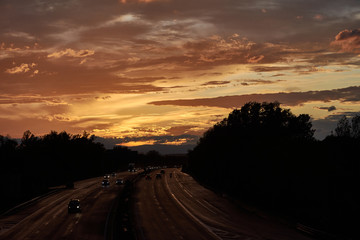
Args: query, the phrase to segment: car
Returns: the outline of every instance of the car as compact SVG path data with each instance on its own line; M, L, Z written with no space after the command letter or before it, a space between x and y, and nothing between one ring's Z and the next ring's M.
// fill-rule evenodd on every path
M68 213L81 212L80 200L78 199L71 199L68 204Z
M162 169L160 172L161 174L165 174L165 170Z
M153 178L149 175L146 175L145 178L147 180L151 180Z
M161 179L162 178L162 174L161 173L157 173L156 175L156 179Z
M102 182L102 186L109 186L110 184L110 183L108 179L104 179Z
M109 174L105 174L104 177L104 179L109 179L110 177L110 175Z
M124 183L123 179L119 179L121 178L117 179L116 180L116 184L119 185L123 184Z
M113 171L111 175L113 176L111 177L116 177L116 173L114 172Z

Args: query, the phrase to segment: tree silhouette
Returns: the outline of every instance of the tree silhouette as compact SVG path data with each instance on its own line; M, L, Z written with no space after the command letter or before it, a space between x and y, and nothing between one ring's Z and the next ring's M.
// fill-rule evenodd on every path
M345 115L338 121L337 126L335 129L336 136L341 137L350 137L351 135L351 126L349 121Z
M352 136L355 138L360 139L360 114L358 114L354 116L351 121Z
M358 190L360 186L360 161L357 157L360 144L359 134L360 118L357 114L350 122L345 116L341 118L335 130L336 135L328 136L322 141L315 140L313 136L314 132L309 114L301 114L296 116L288 109L281 108L279 103L265 103L249 102L239 109L233 110L228 117L217 123L206 132L193 150L188 152L188 163L184 168L203 184L221 193L226 193L239 200L268 210L280 212L294 220L345 237L340 239L346 239L357 235L356 224L349 219L355 219L360 213L360 194Z

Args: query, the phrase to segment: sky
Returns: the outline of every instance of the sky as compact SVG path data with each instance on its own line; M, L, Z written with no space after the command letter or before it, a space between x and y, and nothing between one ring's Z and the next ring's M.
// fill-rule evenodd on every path
M360 112L360 5L359 0L124 0L0 0L0 135L21 138L25 130L29 130L36 135L43 135L52 131L66 131L73 134L87 132L103 138L115 138L125 146L159 143L177 145L193 143L209 128L226 117L233 110L250 101L267 102L276 101L296 115L304 113L310 114L317 139L322 139L334 129L339 118L344 115L351 117Z

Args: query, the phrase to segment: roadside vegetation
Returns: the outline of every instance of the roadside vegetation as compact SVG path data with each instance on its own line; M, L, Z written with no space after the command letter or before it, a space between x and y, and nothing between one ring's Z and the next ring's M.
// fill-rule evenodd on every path
M351 238L357 234L357 221L352 221L360 216L360 161L358 151L360 147L360 115L349 119L344 116L338 123L333 133L321 141L314 139L311 120L309 115L303 114L296 116L288 109L281 108L279 103L263 103L251 102L246 104L240 109L233 110L228 117L216 124L205 133L196 146L188 155L188 161L183 170L194 176L198 181L220 193L228 195L245 203L278 213L291 219L296 223L300 223L335 235L339 235Z
M20 143L8 137L0 136L0 191L2 197L0 201L0 212L12 207L24 201L48 192L50 187L59 186L72 187L74 181L91 177L100 176L106 172L114 171L122 168L126 168L127 162L119 160L129 157L131 151L127 149L118 148L114 150L105 150L102 144L94 142L94 137L85 132L81 135L72 135L64 131L59 133L53 131L41 137L36 136L29 131L24 132ZM131 157L136 158L138 153L134 153ZM113 160L117 157L117 161Z

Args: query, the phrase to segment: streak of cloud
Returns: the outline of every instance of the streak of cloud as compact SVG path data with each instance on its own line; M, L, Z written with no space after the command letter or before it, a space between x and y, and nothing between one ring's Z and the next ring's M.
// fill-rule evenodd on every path
M169 100L149 102L149 104L158 105L192 106L202 106L226 108L239 108L247 102L255 101L260 102L272 102L277 101L287 106L297 106L309 102L313 101L328 102L334 100L338 100L342 102L360 102L360 86L355 86L346 88L329 90L315 91L301 92L297 92L283 93L285 92L262 94L250 94L234 96L227 96L211 98L187 99Z

